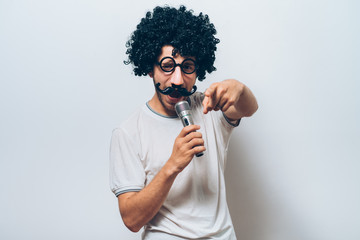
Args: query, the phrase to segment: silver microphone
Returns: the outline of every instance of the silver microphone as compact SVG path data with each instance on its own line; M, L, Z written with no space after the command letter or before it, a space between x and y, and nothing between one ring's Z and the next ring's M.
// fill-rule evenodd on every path
M188 126L189 125L194 125L189 104L187 101L181 101L175 104L175 110L177 114L181 120L184 127ZM203 152L202 152L195 154L197 158L203 155Z

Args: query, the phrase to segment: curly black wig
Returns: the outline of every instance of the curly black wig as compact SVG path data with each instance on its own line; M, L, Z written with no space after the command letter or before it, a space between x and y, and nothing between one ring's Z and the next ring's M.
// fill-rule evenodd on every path
M144 76L153 71L154 64L155 64L163 46L168 45L173 46L176 51L174 54L178 53L182 56L191 56L195 57L198 67L197 72L197 76L200 81L205 79L206 70L209 73L216 70L214 66L216 46L220 41L215 37L216 31L214 25L210 23L208 15L201 13L197 16L194 15L192 10L187 10L185 6L181 6L177 9L169 6L161 7L154 7L153 13L149 11L137 26L137 28L132 34L129 41L126 44L128 57L128 61L124 61L126 65L132 63L134 67L133 72L138 76Z

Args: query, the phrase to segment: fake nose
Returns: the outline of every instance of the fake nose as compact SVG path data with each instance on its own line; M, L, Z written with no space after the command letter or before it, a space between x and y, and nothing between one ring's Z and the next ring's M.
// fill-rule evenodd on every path
M171 81L170 79L171 84L177 85L179 86L183 85L184 81L182 72L180 66L176 66L171 76Z

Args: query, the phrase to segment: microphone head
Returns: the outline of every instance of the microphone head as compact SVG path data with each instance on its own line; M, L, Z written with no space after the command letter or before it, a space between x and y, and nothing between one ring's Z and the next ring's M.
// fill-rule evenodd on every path
M189 103L186 101L181 101L175 104L175 110L178 116L182 115L181 114L181 112L185 111L189 111L190 109Z

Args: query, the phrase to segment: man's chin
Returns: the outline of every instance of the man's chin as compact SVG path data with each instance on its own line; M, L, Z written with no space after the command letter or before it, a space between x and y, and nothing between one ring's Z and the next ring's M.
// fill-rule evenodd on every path
M167 115L172 116L176 116L175 108L175 104L180 101L181 101L181 98L172 98L168 95L164 95L157 91L158 98L164 110L167 114Z

